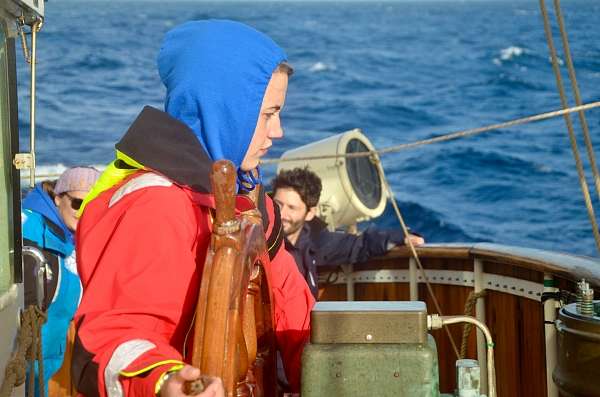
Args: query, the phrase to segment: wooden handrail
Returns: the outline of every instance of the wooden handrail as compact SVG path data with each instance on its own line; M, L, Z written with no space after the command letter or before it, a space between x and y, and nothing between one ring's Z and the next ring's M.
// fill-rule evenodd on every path
M507 264L526 269L552 274L571 281L577 281L584 278L594 285L600 286L600 259L558 252L488 243L454 243L450 244L426 244L416 248L419 257L424 258L480 259L486 261ZM393 250L380 259L408 258L412 255L406 247L400 247Z

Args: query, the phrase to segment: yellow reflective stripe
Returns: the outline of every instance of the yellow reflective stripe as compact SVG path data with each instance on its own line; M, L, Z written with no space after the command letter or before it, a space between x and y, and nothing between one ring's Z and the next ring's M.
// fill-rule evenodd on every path
M165 360L154 363L146 367L133 372L121 371L120 370L119 374L126 377L134 377L141 374L149 371L153 369L162 365L169 364L176 364L169 369L172 371L175 366L180 366L179 370L185 365L182 361L178 360L169 360Z
M109 189L130 175L141 169L145 169L145 167L141 164L125 154L117 150L116 153L116 159L107 166L83 201L77 215L79 217L81 216L87 204L103 192ZM129 169L117 168L115 163L118 159L124 162L128 165L135 168Z
M190 333L194 327L196 314L196 310L194 310L193 318L192 319L189 326L184 339L183 348L183 355L182 353L184 360L186 357L187 345L188 337Z
M185 366L181 364L179 364L173 366L161 374L161 375L157 381L155 387L155 395L158 395L162 387L165 380L165 376L170 373L181 369Z
M123 161L127 164L138 169L142 169L146 168L143 165L127 155L117 150L116 151L116 158Z
M283 229L283 227L280 223L280 227L278 228L277 235L273 243L268 249L267 248L268 254L276 245L280 238L281 232Z

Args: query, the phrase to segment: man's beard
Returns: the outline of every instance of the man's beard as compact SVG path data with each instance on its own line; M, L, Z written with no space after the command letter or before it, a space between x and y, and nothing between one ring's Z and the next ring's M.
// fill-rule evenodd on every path
M302 228L304 224L304 220L300 220L296 222L286 221L282 221L284 234L286 236L288 236L295 233Z

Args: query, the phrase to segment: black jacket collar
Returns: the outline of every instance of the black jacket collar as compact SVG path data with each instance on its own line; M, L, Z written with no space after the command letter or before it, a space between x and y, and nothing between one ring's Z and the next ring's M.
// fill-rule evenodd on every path
M140 163L146 167L162 174L178 184L187 186L198 192L207 193L211 191L209 175L211 170L212 161L191 129L183 123L164 112L147 105L138 116L123 137L116 145L116 149Z
M187 186L200 193L211 193L210 174L212 167L212 161L191 129L183 123L164 112L147 105L138 116L123 137L116 145L115 148L148 168L158 172L180 185ZM269 223L273 221L274 226L267 242L271 259L278 250L283 238L279 213L279 209L275 203L274 210L274 220L270 219L266 206L263 189L259 195L257 206L262 215L264 231L268 230ZM116 164L120 168L128 168L126 164Z

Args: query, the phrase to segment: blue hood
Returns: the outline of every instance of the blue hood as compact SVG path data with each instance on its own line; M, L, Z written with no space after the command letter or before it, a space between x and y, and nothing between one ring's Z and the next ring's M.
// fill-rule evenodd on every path
M22 207L38 213L40 214L59 227L63 230L69 242L72 244L73 238L73 234L67 227L62 220L58 211L58 209L54 202L50 197L43 189L41 184L37 184L33 190L23 199Z
M283 50L266 35L246 25L233 21L220 20L190 21L167 32L157 59L160 77L167 90L164 111L188 126L194 133L212 160L229 159L239 168L251 141L256 125L265 90L273 72L278 65L287 59Z

